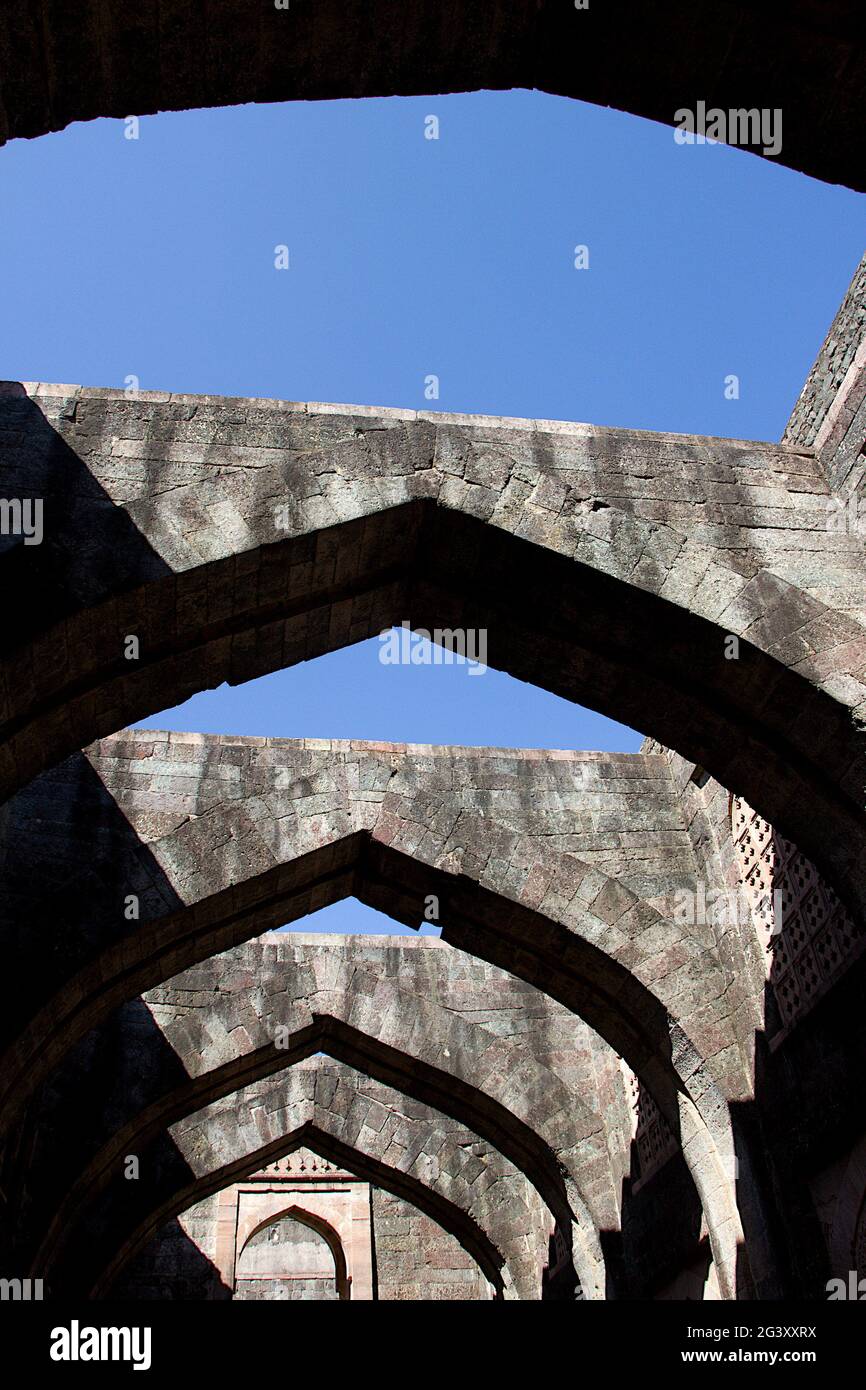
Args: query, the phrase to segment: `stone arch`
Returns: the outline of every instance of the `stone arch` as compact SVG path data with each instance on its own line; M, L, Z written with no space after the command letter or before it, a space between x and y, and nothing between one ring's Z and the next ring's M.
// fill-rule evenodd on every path
M719 967L684 930L674 930L631 893L572 856L547 854L520 835L492 826L487 819L463 817L461 835L516 858L523 883L544 886L508 894L495 890L497 862L482 854L474 873L466 858L443 844L429 846L426 865L393 847L396 826L385 816L378 833L340 836L306 852L303 843L292 860L303 876L275 893L280 871L253 875L244 883L237 878L238 863L226 863L227 886L176 913L139 926L133 941L126 939L70 984L74 1023L65 1039L66 1047L138 987L144 990L187 965L281 920L290 920L323 904L322 877L331 877L334 901L354 889L359 898L414 926L420 919L424 895L434 886L449 909L444 938L472 951L470 940L490 936L490 921L502 922L505 905L514 924L511 935L524 971L530 956L548 960L546 990L584 1016L604 1037L617 1019L611 1045L625 1057L640 1050L639 1068L645 1075L651 1055L671 1053L670 1018L666 1005L639 977L642 957L648 982L656 955L678 945L684 953L683 963L700 954L707 971L703 991ZM63 1000L51 1000L30 1030L26 1047L17 1048L20 1071L13 1084L20 1099L50 1070L50 1060L40 1066L38 1054L55 1056ZM81 1018L81 1006L95 978L101 986L98 1006ZM548 920L540 909L546 898L559 898L560 921ZM217 884L221 862L211 854L206 855L208 888ZM671 1093L657 1071L654 1088L667 1092L661 1103L671 1116ZM113 958L123 961L123 976L110 986ZM693 1006L706 1008L705 992L696 991ZM589 904L579 896L583 885L589 890ZM195 835L197 821L180 828ZM627 969L618 963L620 953L630 959ZM10 1085L7 1117L15 1099ZM406 817L417 839L419 825ZM227 913L229 932L218 926ZM243 888L251 892L248 904L243 903ZM321 842L322 826L311 831ZM204 833L209 836L216 822L211 821ZM154 970L154 947L160 964Z
M424 898L433 891L443 905L444 938L476 955L475 944L498 938L513 954L499 966L538 985L587 1020L653 1089L670 1122L677 1123L668 1063L674 1034L693 1038L686 1050L707 1060L723 1052L727 1073L716 1080L734 1097L749 1083L730 1047L738 1041L733 1032L719 1048L716 1031L723 1023L724 972L710 941L689 925L668 923L657 910L591 863L547 848L544 840L467 811L441 825L441 800L430 800L422 787L372 800L323 781L331 805L326 815L320 812L319 786L302 777L280 793L254 794L211 805L205 815L189 816L181 806L168 812L169 832L147 845L154 888L133 933L117 930L114 944L96 954L43 1005L5 1059L4 1117L9 1118L73 1043L121 1003L217 952L351 894L413 928L422 920Z
M197 1181L168 1201L134 1232L128 1245L118 1252L107 1268L101 1273L90 1294L94 1299L109 1296L111 1286L124 1267L155 1233L161 1224L250 1170L302 1147L309 1148L323 1157L348 1168L362 1178L409 1201L456 1237L479 1266L501 1298L502 1291L501 1257L483 1231L448 1198L435 1196L420 1182L366 1157L356 1149L334 1140L311 1125L304 1125L277 1145L263 1146L239 1164L230 1165L205 1179Z
M498 1150L441 1110L410 1099L405 1091L368 1079L351 1067L319 1056L240 1088L187 1115L165 1129L158 1142L171 1141L164 1167L158 1165L158 1150L148 1149L151 1187L139 1189L147 1213L178 1185L239 1160L247 1152L278 1145L283 1136L311 1126L319 1136L362 1152L369 1161L393 1168L392 1186L402 1173L450 1202L487 1235L491 1249L497 1250L501 1273L496 1282L510 1297L539 1298L542 1260L554 1219L528 1178ZM125 1192L118 1202L123 1221L128 1228L130 1197ZM94 1223L89 1215L82 1230L87 1244L95 1238Z
M358 1076L354 1069L364 1061L349 1051L352 1067L319 1056L224 1093L196 1109L196 1100L189 1100L179 1118L150 1140L133 1134L131 1125L123 1137L141 1149L146 1142L148 1180L131 1194L128 1185L114 1183L101 1206L61 1208L53 1222L62 1242L72 1238L76 1280L80 1278L80 1261L88 1262L101 1239L109 1252L126 1237L131 1219L150 1221L153 1208L209 1173L244 1163L246 1154L266 1148L271 1161L287 1134L314 1131L320 1138L362 1152L369 1164L393 1168L389 1191L405 1176L409 1201L420 1182L428 1190L428 1202L446 1199L465 1216L467 1224L486 1233L489 1250L497 1250L502 1273L494 1282L522 1298L538 1297L541 1275L538 1255L555 1218L535 1244L523 1234L532 1226L539 1228L539 1211L547 1210L529 1179L488 1140L484 1165L460 1152L463 1144L485 1145L476 1133L465 1128L464 1119L473 1117L471 1109L462 1106L456 1125L445 1110L406 1098L425 1091L414 1062L397 1078L398 1088ZM409 1123L423 1145L414 1156L411 1148L401 1155L398 1137ZM34 1264L56 1270L60 1247L45 1244ZM385 1107L392 1112L380 1129L359 1119ZM519 1212L518 1237L502 1204L507 1200L509 1213ZM70 1226L82 1218L77 1255ZM589 1267L582 1248L575 1260L585 1273ZM584 1225L577 1234L583 1248L588 1234ZM475 1186L482 1165L486 1182ZM314 1042L331 1046L325 1035Z
M179 9L166 24L157 10L144 9L133 19L120 10L81 0L74 28L60 15L61 0L42 8L33 1L7 10L0 40L5 72L0 139L36 136L76 120L257 101L402 95L514 88L537 89L627 111L670 125L686 90L704 93L707 106L785 108L785 142L774 158L817 177L863 188L864 148L857 116L864 75L854 6L751 10L724 5L701 16L700 26L683 0L670 0L651 18L638 0L628 0L611 12L605 7L542 6L523 0L490 8L481 24L468 4L438 14L413 0L406 0L398 28L385 0L346 4L323 0L299 23L291 7L262 6L251 13L242 0L224 0L203 33L201 15ZM622 34L644 61L639 65L622 61ZM192 62L189 55L205 52L207 61Z
M728 696L733 688L734 708L722 702L717 710L710 701L713 714L720 715L727 731L736 731L739 719L744 731L755 708L760 714L760 737L752 739L753 744L740 759L746 780L739 782L725 774L725 781L739 786L754 799L747 780L754 776L756 759L752 756L756 749L773 754L764 768L767 788L765 808L770 808L774 799L782 809L780 814L768 809L768 814L815 854L817 860L830 873L849 903L856 903L863 888L862 866L863 860L862 812L863 765L861 728L849 720L847 710L863 712L862 683L857 680L862 671L857 663L862 661L862 634L847 628L844 620L812 603L808 588L786 580L781 582L771 569L750 574L748 581L770 579L759 590L757 610L750 613L741 636L751 645L747 632L755 636L754 648L749 644L748 657L758 654L753 664L758 673L749 677L753 687L770 686L764 692L771 712L768 716L759 696L756 706L747 708L747 700L738 706L739 696L754 693L738 686L737 678L728 684ZM785 675L779 678L774 664L777 654L766 651L760 628L767 622L787 634L796 632L797 644L804 632L808 655L794 665L795 676L805 678L802 687ZM500 930L496 922L470 923L472 935L465 935L464 940L472 940L477 951L499 960L514 947L519 934ZM704 1037L709 1029L696 1034L697 1044L682 1029L678 1019L668 1033L675 1039L671 1050L680 1060L686 1056L686 1073L694 1063L698 1071L705 1060ZM826 730L827 747L837 746L842 733L843 757L837 759L825 749L817 749L814 758L794 726L798 720L806 728ZM421 594L421 603L430 601L431 592L436 599L430 611L434 611L441 595L438 586L440 575L412 575L411 586ZM679 1069L665 1069L666 1053L663 1047L658 1084L675 1096L681 1075ZM86 717L87 693L98 696L107 693L102 689L91 688L77 704L83 690L76 690L74 680L69 689L73 696L71 718ZM714 728L709 737L710 756L701 760L721 776L721 763L712 761L721 756L724 740ZM28 742L32 742L32 728L22 725L12 731L17 740L15 754L27 766ZM556 988L570 990L580 989L579 975L589 966L587 955L569 981L562 982L556 975ZM536 971L535 978L545 977L552 968L550 961L534 961L529 968ZM717 571L729 568L723 565L714 572L708 589L719 584L724 592L727 575ZM619 669L615 660L605 667L606 653L601 653L600 669L609 675ZM796 719L792 721L785 714L778 719L774 701L782 709L798 709ZM39 717L47 709L62 724L65 717L55 705L36 710ZM777 610L767 603L768 592L773 599L782 598L782 622ZM460 940L459 932L467 930L465 921L457 922L450 940ZM693 723L686 727L686 737L700 738L701 734ZM810 646L811 638L820 631L824 648ZM366 828L361 843L363 853L367 853L371 840ZM244 639L250 636L249 628L241 628L230 636ZM663 679L656 670L651 675L659 690L663 687ZM94 605L89 612L105 616L102 605ZM854 655L836 657L846 648L856 648ZM652 551L646 556L648 569L656 562ZM735 613L741 592L729 601ZM706 669L702 666L698 674L706 687ZM67 728L58 737L58 747L68 736ZM121 592L106 602L120 598L122 607L125 595ZM686 748L696 756L697 742ZM478 609L483 616L485 599L483 595ZM162 588L157 594L151 593L157 600L165 596ZM811 699L816 688L821 692L817 701ZM799 822L805 827L805 834L795 828ZM529 540L533 528L530 524L529 534L518 538ZM731 573L742 575L736 566L731 566ZM658 1059L652 1056L646 1066L654 1065ZM470 522L466 532L470 537L474 523ZM628 1010L624 1010L621 1022L624 1027ZM799 696L804 696L809 705L799 703ZM384 858L377 846L372 853ZM728 610L724 608L717 616L720 620ZM14 660L9 669L15 674L16 666ZM694 1093L686 1086L690 1102ZM707 653L701 650L698 665ZM716 639L724 626L719 622ZM766 737L768 729L778 737ZM263 634L256 628L256 641ZM224 575L215 577L217 586ZM794 614L799 621L787 621ZM602 564L600 573L609 574ZM706 615L700 611L697 616L702 620ZM732 1065L732 1072L737 1073L738 1065ZM684 623L679 635L687 631ZM655 998L655 989L647 991ZM21 665L26 666L27 653ZM458 596L458 604L466 601ZM645 592L639 583L636 589ZM824 695L830 698L821 704ZM809 827L811 817L815 828ZM52 639L58 634L52 629Z
M320 1052L447 1115L480 1136L524 1174L554 1216L570 1247L585 1296L597 1297L604 1288L604 1261L597 1233L616 1223L602 1188L589 1202L580 1187L580 1161L590 1163L594 1148L604 1141L597 1116L575 1122L582 1103L551 1070L534 1061L525 1047L496 1037L481 1026L446 1018L442 1009L395 986L391 981L388 1006L380 990L370 1014L381 1008L390 1016L395 1045L383 1044L374 1018L366 1032L339 1017L318 1015L303 998L299 1009L277 1009L276 1018L290 1019L293 1032L275 1047L273 1021L255 1019L255 1007L243 1004L244 1020L217 1045L212 1022L204 1018L164 1029L164 1037L183 1062L190 1079L157 1095L143 1109L138 1095L128 1122L117 1130L115 1117L98 1151L73 1183L65 1181L34 1263L49 1276L73 1236L73 1228L115 1176L124 1154L137 1152L160 1132L244 1087L279 1076L295 1064ZM350 963L343 986L323 991L324 1001L347 1019L358 1015L357 1000L370 1001L379 976L367 976ZM323 973L333 976L332 961L322 959ZM509 1077L520 1077L520 1086L509 1087ZM179 986L196 988L188 977Z
M713 942L665 920L655 909L596 868L483 816L461 813L458 832L436 826L436 810L419 790L376 803L331 791L327 817L316 806L316 788L302 777L276 812L257 792L244 808L244 795L224 804L217 798L204 816L170 815L171 832L158 841L162 875L183 907L143 923L66 986L61 998L41 1013L9 1061L10 1109L56 1063L64 1048L129 995L238 940L352 893L415 926L425 897L433 888L447 906L445 939L531 982L583 1017L627 1062L659 1105L681 1145L708 1215L708 1226L729 1248L713 1251L725 1291L732 1289L736 1246L743 1241L733 1193L735 1159L729 1102L748 1095L750 1080L739 1037L725 1016L726 979ZM289 814L294 800L310 800L314 813L307 818ZM750 1169L749 1150L739 1141L736 1158L746 1175ZM181 885L178 875L182 865L192 865L192 877Z
M123 999L188 963L268 926L351 892L414 926L420 917L419 905L433 886L448 905L445 939L529 980L580 1015L624 1057L657 1102L680 1142L707 1213L709 1231L730 1244L714 1251L724 1289L730 1291L741 1229L733 1194L734 1144L727 1105L749 1083L736 1061L736 1037L718 1038L722 1020L708 1015L709 982L718 977L717 998L725 993L716 955L601 873L571 856L551 854L543 847L482 817L461 817L461 835L483 847L473 862L428 825L422 837L423 811L414 801L402 813L414 844L424 838L424 863L393 847L401 818L383 814L370 832L347 829L358 822L349 804L336 813L336 837L314 817L304 835L294 824L282 848L305 877L290 882L295 904L291 909L281 866L262 872L257 854L240 871L251 875L244 886L234 854L225 860L214 854L212 835L218 817L183 822L179 832L185 841L204 833L206 872L187 898L207 889L207 898L171 916L177 936L171 947L164 917L153 927L139 923L134 937L103 956L88 974L98 980L99 1012L82 1018L82 1001L89 989L82 977L63 996L73 1001L79 1033ZM11 1068L7 1116L56 1058L58 1019L65 1002L60 998L38 1018L18 1056L18 1080ZM500 865L519 867L517 890L502 891ZM122 966L122 986L110 984L113 954ZM713 1054L723 1057L723 1072L714 1076ZM217 842L233 845L233 836L218 829ZM56 1035L49 1044L39 1033L40 1023ZM748 1170L748 1153L739 1153L738 1160ZM226 888L212 892L222 873ZM706 1029L707 1045L702 1056L701 1038ZM701 959L699 979L693 967Z
M337 810L335 831L313 819L309 853L295 826L291 850L307 877L289 884L279 866L261 873L257 855L246 866L246 888L233 857L226 864L207 850L207 889L212 890L221 873L228 873L226 887L203 900L196 930L196 902L173 916L179 933L174 947L163 916L153 928L139 924L135 937L121 945L125 983L100 1003L106 1009L147 982L131 968L137 950L171 952L181 942L181 956L165 955L156 977L174 973L192 943L195 959L276 920L284 920L353 891L408 923L420 921L423 899L433 886L448 906L445 939L525 978L585 1018L623 1056L654 1097L680 1141L705 1208L723 1291L732 1292L735 1249L742 1239L733 1193L734 1145L727 1105L749 1082L732 1067L737 1040L708 1018L708 985L719 976L719 999L725 994L719 963L707 945L672 927L637 897L572 856L552 854L530 840L480 817L460 817L463 848L433 834L419 834L425 819L413 800L400 818L392 807L372 831L345 831L353 822L349 808ZM415 845L424 840L424 855L394 849L402 818ZM202 820L183 821L182 836L200 834ZM518 871L513 889L502 891L506 865ZM79 1007L87 992L80 979L71 993ZM703 1035L710 1042L708 1062L699 1047ZM100 982L110 977L104 957L99 966ZM227 936L221 937L220 916L228 912ZM712 1055L723 1057L723 1070L719 1071ZM688 1035L694 1023L698 1045ZM30 1053L37 1066L40 1049ZM748 1170L748 1153L739 1159Z
M783 542L796 549L814 532L814 516L792 492L778 555L756 549L741 516L753 503L751 476L783 488L794 455L787 447L594 429L584 426L365 410L242 403L239 439L273 440L277 444L189 445L184 426L235 404L183 398L131 403L78 391L54 430L33 400L21 400L23 434L34 433L33 461L18 472L23 493L48 491L58 530L26 556L28 588L36 595L30 629L9 632L0 688L5 688L0 793L4 795L76 748L225 680L235 684L349 644L405 620L430 631L485 629L491 665L640 729L704 767L724 786L735 790L815 860L855 913L866 894L862 804L866 773L866 735L856 719L866 708L862 622L813 595L814 577L791 562ZM656 489L673 468L703 502L700 539L681 521L660 517ZM112 467L99 464L96 441L110 453L122 430L131 432L136 494L112 496ZM735 499L721 515L736 537L730 548L717 543L718 515L702 481L709 461ZM114 576L93 563L94 539L124 528L124 566ZM163 486L165 468L182 468L190 448L197 461L186 470L189 481ZM634 450L644 453L648 498L635 481ZM139 636L139 660L124 659L124 633ZM231 468L237 451L256 460L254 469ZM47 466L60 448L69 454L65 470ZM856 537L839 541L853 567ZM814 462L813 490L830 494ZM739 642L737 660L727 659L730 636ZM63 652L64 660L39 660L43 652Z
M639 1051L641 1069L654 1095L665 1097L660 1103L666 1109L673 1129L680 1137L686 1159L703 1202L712 1239L716 1238L716 1256L724 1279L732 1277L733 1248L722 1249L725 1239L737 1242L742 1237L729 1182L733 1169L733 1151L725 1101L686 1035L676 1023L669 1034L667 1015L645 990L635 997L634 1006L645 1025L654 1008L658 1023L664 1022L664 1038L648 1049L645 1040ZM369 995L357 992L358 976L354 976L353 990L356 996L353 1018L363 1020L370 1031L381 1038L384 1017L396 1025L397 1015L389 1014L379 985L374 985ZM193 1042L183 1028L177 1038L171 1029L166 1035L175 1050L181 1053L190 1072L197 1073L219 1055L196 1035ZM566 980L577 986L582 1001L593 998L577 971L557 957L557 981L534 977L531 982L560 997L567 1007L574 1007L575 994L562 989ZM611 1016L600 1017L597 1001L588 1021L607 1029L609 1040L622 1051L623 1029L610 1038ZM514 960L492 952L487 942L478 951L474 936L471 949L506 969L514 970ZM252 1010L243 1020L243 1031L246 1037L262 1036L262 1021ZM474 1076L487 1075L478 1058L479 1031L475 1029L471 1041ZM340 991L331 989L323 994L327 1009L340 1011ZM518 973L530 978L528 950L523 945ZM624 1052L635 1060L636 1035L629 1029ZM505 1152L513 1154L513 1134L496 1139ZM615 993L627 994L625 979L621 970ZM327 1025L339 1037L340 1023L331 1016ZM261 1051L274 1064L271 1039ZM557 1202L548 1189L542 1194L555 1211ZM403 1025L399 1023L394 1041L402 1047ZM701 1117L701 1105L708 1107L711 1127ZM167 992L156 990L151 997L155 1005ZM118 1136L117 1142L128 1142L127 1136ZM513 1119L505 1128L516 1128ZM501 905L494 910L501 919ZM233 1080L237 1071L227 1073ZM532 1124L541 1127L535 1116ZM187 975L184 986L192 982ZM588 1012L578 1006L576 1012ZM381 1053L384 1044L376 1044ZM388 1062L393 1058L388 1048Z
M277 1209L244 1234L243 1243L238 1252L240 1258L256 1236L269 1227L288 1217L319 1235L328 1249L334 1262L334 1278L336 1290L341 1301L347 1300L349 1295L345 1254L342 1241L335 1227L323 1217L307 1208L309 1204L302 1205L297 1199L287 1203L283 1198L283 1204L275 1203Z

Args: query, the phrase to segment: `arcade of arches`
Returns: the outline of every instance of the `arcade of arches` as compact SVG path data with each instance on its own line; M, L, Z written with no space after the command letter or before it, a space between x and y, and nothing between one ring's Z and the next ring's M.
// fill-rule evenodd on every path
M855 1100L866 1065L866 459L866 261L857 271L779 444L621 430L576 424L7 382L0 385L3 493L46 502L44 543L5 546L0 561L6 591L31 595L26 611L8 613L0 645L0 934L0 1275L43 1278L48 1297L148 1299L821 1299L830 1278L866 1273L866 1122ZM646 731L640 753L614 754L163 733L126 727L227 680L234 685L354 643L405 620L417 628L488 631L490 664ZM123 21L101 37L106 69L84 90L22 5L0 36L39 53L2 92L0 136L32 135L126 105ZM234 99L353 94L348 74L301 55L295 69L251 65L212 95L165 44L157 87L137 92L143 109ZM458 53L409 6L401 48L366 70L370 92L471 86ZM513 10L529 33L525 78L664 118L653 95L587 60L570 87L556 62L557 43L524 5ZM433 902L442 937L345 937L277 931L349 896L417 929ZM832 141L804 118L786 147L793 166L852 183L845 138L853 80L839 84ZM829 71L847 43L842 6L834 29L802 5L797 23L780 20L793 64L816 25ZM492 86L521 81L498 7L482 58ZM721 85L748 72L746 47L732 47ZM230 20L211 37L215 53L230 49ZM86 6L93 28L108 22L106 6Z

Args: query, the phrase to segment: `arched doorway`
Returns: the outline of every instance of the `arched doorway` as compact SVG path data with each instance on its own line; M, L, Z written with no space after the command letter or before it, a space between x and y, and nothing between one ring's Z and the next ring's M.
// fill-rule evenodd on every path
M285 1208L286 1196L278 1190L258 1190L249 1183L229 1189L223 1196L228 1203L235 1203L237 1215L234 1267L234 1298L239 1300L338 1301L350 1299L350 1287L342 1241L335 1227L318 1214L294 1203ZM313 1205L321 1205L324 1197L312 1193ZM339 1220L337 1207L343 1205L337 1195L332 1203Z

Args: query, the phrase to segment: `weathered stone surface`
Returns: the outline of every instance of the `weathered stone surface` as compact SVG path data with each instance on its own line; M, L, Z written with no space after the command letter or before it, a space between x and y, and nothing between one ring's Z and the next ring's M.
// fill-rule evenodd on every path
M135 1038L134 1079L121 1070L110 1106L101 1095L85 1131L94 1144L130 1146L149 1112L163 1125L179 1080L194 1076L221 1087L239 1084L237 1045L273 1067L272 1028L280 1021L313 1049L337 1018L357 1032L335 1034L342 1046L357 1049L362 1035L389 1049L388 1064L416 1037L432 1036L452 1054L473 1059L466 1079L495 1095L568 1163L599 1230L616 1227L622 1162L590 1114L583 1136L567 1141L541 1117L556 1088L531 1084L524 1068L480 1063L481 1039L512 1018L529 1041L552 1005L526 1007L539 985L568 1009L582 1013L637 1072L681 1139L713 1235L730 1220L732 1198L724 1180L736 1142L743 1174L754 1138L731 1136L729 1106L746 1104L755 1086L754 1041L764 1013L752 926L703 918L674 926L672 901L695 884L730 886L734 860L723 852L727 795L713 782L698 790L693 767L659 749L637 755L559 754L217 737L137 731L110 738L37 784L9 808L5 916L23 962L31 941L51 998L7 1057L7 1122L29 1089L53 1070L88 1027L105 1024L111 1007L196 958L204 963L146 996L182 1066L180 1078L147 1057L148 1031L121 1015L105 1036ZM430 891L437 895L445 937L523 978L507 1015L491 1005L492 976L483 969L466 1017L483 1030L456 1043L452 1022L432 1023L430 998L452 1008L451 972L437 943L401 944L387 991L378 974L387 952L329 941L302 961L297 938L276 938L277 957L261 959L254 944L204 962L211 952L351 893L415 925ZM49 806L57 854L43 897L29 870ZM65 957L45 961L37 924L63 904ZM275 963L290 960L295 1003L284 1017L269 979ZM38 1001L18 981L3 1012L27 1017ZM142 917L128 926L111 909L134 886ZM555 1045L550 1055L556 1076L569 1077L568 1049ZM80 1106L79 1091L60 1070L56 1084ZM201 1104L206 1092L197 1084L182 1105ZM89 1172L101 1165L93 1149L79 1161ZM411 978L439 958L445 972ZM201 1028L218 998L221 1021ZM429 1000L416 1024L412 995ZM507 1122L493 1138L508 1151ZM586 1140L608 1144L606 1160ZM84 1042L84 1057L94 1066L93 1044ZM44 1112L40 1127L63 1126ZM563 1104L575 1121L581 1104ZM773 1275L756 1247L754 1259Z
M840 539L852 535L859 539L861 547L866 546L866 500L864 441L866 433L866 260L865 256L857 270L796 404L784 436L784 442L814 449L823 467L834 494L842 505L835 509L836 533Z
M618 1192L611 1166L599 1093L616 1094L623 1084L605 1060L591 1060L602 1044L566 1010L532 988L426 937L416 940L299 937L274 934L202 965L146 996L148 1021L128 1015L106 1030L101 1048L94 1040L72 1057L53 1085L66 1104L43 1104L38 1116L45 1170L35 1156L30 1165L30 1199L49 1210L59 1202L48 1240L42 1243L39 1262L49 1273L65 1243L74 1237L73 1216L82 1221L79 1238L91 1246L90 1205L116 1173L123 1155L137 1151L163 1129L259 1077L272 1085L297 1060L322 1049L448 1114L481 1135L523 1171L566 1231L575 1223L576 1265L588 1297L605 1286L595 1232L616 1229ZM85 1113L75 1078L83 1073L104 1077L100 1102ZM62 1175L51 1160L56 1144L77 1120L76 1137L65 1139L69 1160ZM112 1042L120 1031L130 1048L119 1058ZM574 1184L573 1170L580 1169L586 1191ZM82 1166L81 1178L70 1185L69 1174Z
M350 1163L359 1174L386 1183L461 1238L496 1287L508 1297L539 1299L550 1231L555 1221L523 1174L477 1135L435 1110L329 1059L313 1058L278 1076L243 1088L176 1123L150 1143L142 1159L143 1176L130 1203L129 1190L120 1177L95 1211L89 1211L85 1230L91 1268L99 1271L98 1288L106 1290L126 1262L158 1227L236 1173L251 1170L302 1145L326 1151L324 1157L351 1153ZM100 1252L110 1252L109 1268L99 1272Z
M407 756L403 779L391 759L377 778L370 770L371 755L349 750L317 779L307 752L296 745L243 740L236 749L259 757L246 786L241 761L222 762L226 744L199 736L185 746L172 734L165 747L182 749L180 794L198 753L202 781L214 763L213 793L205 791L200 814L171 801L171 777L155 771L156 803L144 793L144 818L158 807L168 816L153 827L173 829L146 849L151 883L143 875L144 864L112 853L109 861L142 890L142 918L87 964L39 1014L7 1058L6 1120L82 1031L105 1017L109 1007L193 960L351 892L415 925L429 892L438 896L445 937L537 984L584 1017L627 1059L678 1131L682 1126L699 1188L714 1165L709 1151L732 1152L724 1101L749 1092L747 1054L729 1022L726 973L719 968L714 941L698 928L674 927L654 907L594 865L550 847L541 795L531 801L538 831L525 833L527 798L505 799L504 825L493 819L497 794L473 788L472 765L479 761L482 784L533 777L534 758L444 753L437 778L432 750L421 750L417 769ZM553 815L561 814L563 787L573 806L589 808L613 779L599 774L621 765L646 781L648 804L667 803L667 826L675 822L670 794L651 785L665 762L622 756L598 761L580 756L550 760L538 780L551 779ZM126 806L125 791L148 784L147 759L132 757L112 766L113 741L107 743L98 786L112 785L123 831L137 824L136 796ZM382 1038L383 1019L373 996L361 1022ZM152 749L154 736L142 731L131 740L137 749ZM236 1026L244 1037L262 1024L255 1014ZM241 803L229 791L224 813L225 788L240 785ZM76 945L71 932L67 939L67 963ZM60 870L68 898L70 869ZM77 791L72 800L80 817L83 802ZM22 923L20 901L9 918ZM362 758L366 774L350 771ZM116 879L107 890L121 900ZM376 782L386 795L369 797ZM90 901L86 921L95 922Z
M444 1246L439 1231L428 1222L421 1226L415 1210L409 1204L388 1192L375 1188L372 1193L379 1286L378 1298L382 1301L443 1301L477 1299L484 1296L478 1286L478 1270L467 1264L464 1251Z
M492 873L517 896L529 879L529 864L508 865L506 852L515 834L600 871L588 903L611 878L661 912L670 909L672 893L691 884L696 869L667 763L661 756L562 754L550 759L519 751L338 744L306 747L304 741L190 736L141 731L117 735L32 786L7 810L2 901L5 940L19 952L22 968L32 952L33 978L24 991L17 980L3 1006L8 1032L79 972L87 969L102 993L112 974L107 963L96 966L99 953L115 947L126 974L136 953L153 956L142 928L219 891L218 851L236 915L244 882L332 844L342 857L344 891L355 891L351 879L357 837L372 834L395 854L421 853L424 863L447 872L480 869L471 827L480 820L493 821L512 837L491 841ZM327 887L320 884L317 897L292 906L289 878L274 898L255 889L249 903L257 915L247 934L282 923L328 900ZM63 954L45 961L37 924L59 910L65 923ZM550 891L567 902L581 886L577 868ZM139 899L134 925L112 908L132 891ZM421 920L425 900L406 882L411 925ZM52 844L50 871L34 875L34 855L43 860ZM50 1007L54 1035L62 1014ZM403 916L398 897L389 904ZM163 950L171 938L161 930Z
M813 454L785 446L597 429L591 426L171 396L131 400L122 393L41 389L4 399L9 490L46 499L43 545L14 547L5 560L7 577L33 595L28 628L15 631L13 614L0 673L0 784L8 791L76 747L225 680L237 683L354 642L405 620L429 630L486 631L489 663L642 729L704 766L810 854L858 916L866 879L863 803L866 780L866 627L861 540L828 527L831 492ZM130 633L140 642L136 660L124 656ZM740 642L737 659L728 659L731 636Z

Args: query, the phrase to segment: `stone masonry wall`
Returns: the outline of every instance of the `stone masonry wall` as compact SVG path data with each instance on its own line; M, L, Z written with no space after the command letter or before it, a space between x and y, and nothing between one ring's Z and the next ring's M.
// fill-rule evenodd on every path
M222 1282L214 1263L217 1237L217 1217L219 1194L215 1193L191 1207L178 1218L166 1223L127 1269L114 1290L114 1297L121 1301L179 1301L196 1300L223 1301L231 1298L231 1292Z
M378 1279L378 1296L381 1301L425 1300L429 1301L484 1300L490 1297L489 1286L475 1263L454 1238L405 1201L379 1189L372 1191L375 1254Z
M31 594L26 627L10 612L0 673L0 787L10 788L92 740L227 679L234 684L357 641L404 620L432 629L484 629L489 635L489 663L682 747L816 858L815 844L849 884L866 876L866 845L850 804L861 784L866 745L850 714L866 704L862 545L855 534L828 529L833 499L820 460L801 446L607 429L567 422L523 421L347 406L109 392L67 387L27 389L12 383L3 399L4 476L11 492L45 498L45 538L39 547L14 546L0 559L0 577ZM723 659L726 631L748 646L740 663ZM124 656L124 635L140 640L136 663ZM803 728L822 728L820 749Z
M479 1268L455 1238L410 1203L383 1190L372 1188L373 1235L379 1301L430 1300L488 1300L491 1291ZM129 1267L113 1295L121 1301L226 1299L232 1296L215 1275L211 1261L215 1251L217 1194L188 1209L181 1218L166 1224ZM237 1296L244 1298L335 1299L334 1289L321 1290L319 1282L292 1281L290 1291L276 1285L275 1281L247 1280Z
M866 438L866 260L865 256L858 267L796 404L783 436L783 442L815 448L831 487L844 500L860 497L860 505L840 514L838 510L830 514L835 524L833 533L841 545L847 535L866 536L866 507L862 499L866 469L864 442Z

